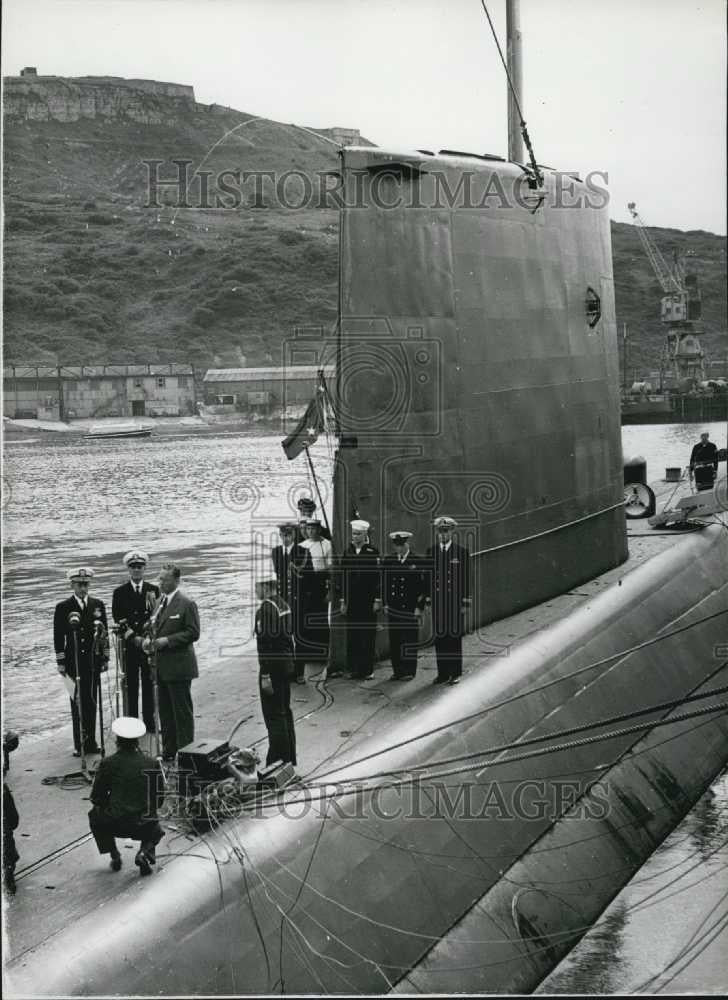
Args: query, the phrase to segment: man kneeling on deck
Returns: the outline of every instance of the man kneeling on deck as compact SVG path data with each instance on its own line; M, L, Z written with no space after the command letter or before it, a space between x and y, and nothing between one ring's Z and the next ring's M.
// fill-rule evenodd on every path
M152 873L151 865L156 864L155 847L165 835L157 819L157 808L164 796L163 776L158 762L144 754L139 748L138 739L146 733L145 725L138 718L120 717L112 723L112 730L116 736L117 752L100 761L90 796L93 806L88 815L90 828L100 853L111 855L110 868L118 872L123 864L114 839L117 836L142 841L134 861L143 877Z

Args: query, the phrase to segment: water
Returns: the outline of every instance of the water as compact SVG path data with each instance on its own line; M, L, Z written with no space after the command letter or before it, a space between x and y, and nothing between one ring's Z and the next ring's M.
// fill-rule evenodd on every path
M197 600L202 618L201 659L240 652L252 640L253 580L259 568L270 569L268 550L277 537L276 522L295 513L298 496L312 493L304 459L286 462L277 437L247 437L238 432L209 436L160 437L143 440L38 439L6 446L4 469L4 541L3 676L6 720L22 735L42 735L67 723L68 703L56 671L52 639L52 617L55 604L70 592L64 573L73 565L88 564L96 571L92 591L110 607L111 590L127 577L120 558L133 546L151 554L150 575L152 579L163 562L174 559L183 570L182 586ZM646 425L623 427L623 454L647 456L649 480L663 476L666 466L685 466L702 425ZM322 440L313 451L322 492L328 506L332 457ZM719 445L725 444L725 425L715 424L706 427Z
M590 931L535 992L546 994L615 993L678 994L686 992L724 994L728 989L728 775L723 775L644 865L630 883L619 894Z
M52 626L54 605L71 593L64 573L73 566L88 565L96 571L91 592L110 608L112 589L128 578L121 557L134 546L151 555L148 578L153 579L164 561L172 560L182 568L182 587L199 603L203 631L197 648L201 660L239 653L252 641L253 580L260 569L270 570L269 549L277 538L276 523L295 514L298 495L311 493L304 461L286 462L279 439L223 434L216 436L162 437L139 441L46 440L10 445L5 449L4 484L3 694L5 722L25 737L44 734L68 723L68 702L55 667ZM317 448L316 464L323 496L331 475L331 462L323 441Z
M197 649L203 669L206 658L237 654L251 644L254 575L259 567L269 568L268 554L278 520L293 515L298 495L311 492L304 461L285 462L278 438L249 438L237 433L208 437L169 437L138 441L35 440L6 447L4 469L4 527L5 535L3 669L5 723L31 739L68 724L68 700L56 673L52 637L52 617L55 604L70 592L64 573L72 565L89 564L97 571L92 592L110 604L111 589L127 578L120 557L133 546L151 554L151 578L165 560L174 560L182 567L182 585L199 603L203 631ZM544 992L604 992L682 988L716 992L728 984L721 931L728 909L728 779L723 778L623 891L597 925L543 985ZM667 466L685 466L702 429L708 429L714 443L725 447L726 425L716 423L704 428L699 425L639 425L622 428L624 456L644 455L648 462L648 479L661 479ZM314 452L323 491L330 480L331 459L322 441ZM649 978L670 966L656 981Z

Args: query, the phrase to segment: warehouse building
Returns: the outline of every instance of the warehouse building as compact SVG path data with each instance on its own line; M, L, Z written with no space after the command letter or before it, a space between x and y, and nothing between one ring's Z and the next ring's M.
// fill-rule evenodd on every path
M334 365L323 366L308 365L283 368L249 368L209 369L203 379L204 403L219 412L232 411L244 411L268 414L278 410L294 410L303 409L311 399L318 383L318 372L323 371L325 379L332 384L334 379Z
M4 369L4 415L15 419L30 418L58 421L88 418L145 416L183 416L196 414L196 396L194 370L191 365L167 364L148 364L144 365L50 366L11 366Z

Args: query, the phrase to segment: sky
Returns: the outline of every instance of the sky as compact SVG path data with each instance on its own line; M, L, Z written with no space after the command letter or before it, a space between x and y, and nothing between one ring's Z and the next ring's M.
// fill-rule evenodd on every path
M480 0L4 0L3 13L3 72L16 75L24 65L34 65L42 75L140 77L194 85L198 102L223 104L247 113L313 127L352 126L379 145L401 148L453 149L506 154L506 81ZM612 219L630 222L626 202L635 201L647 225L726 232L726 41L724 0L521 0L524 65L524 113L539 162L562 170L608 173ZM505 34L505 0L485 0L501 40Z

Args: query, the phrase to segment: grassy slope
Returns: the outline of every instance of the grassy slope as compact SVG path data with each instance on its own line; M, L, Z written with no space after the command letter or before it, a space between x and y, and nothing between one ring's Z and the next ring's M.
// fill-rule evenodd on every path
M98 121L9 124L5 132L6 225L5 238L5 363L179 360L205 367L215 363L235 364L240 350L251 364L280 361L282 340L298 325L330 327L336 315L337 277L337 214L331 208L291 211L242 205L235 210L146 209L146 159L186 158L215 172L224 169L318 172L337 169L336 147L292 126L278 125L232 111L219 115L203 113L181 115L173 127ZM613 249L618 322L630 325L630 365L656 365L664 335L658 317L660 291L632 226L613 224ZM674 244L693 251L704 299L705 347L712 358L724 354L726 326L725 239L707 233L651 230L665 254ZM223 135L247 119L250 123L230 134L209 152Z

